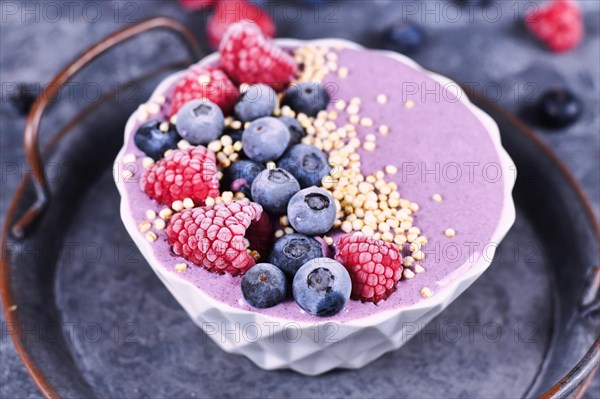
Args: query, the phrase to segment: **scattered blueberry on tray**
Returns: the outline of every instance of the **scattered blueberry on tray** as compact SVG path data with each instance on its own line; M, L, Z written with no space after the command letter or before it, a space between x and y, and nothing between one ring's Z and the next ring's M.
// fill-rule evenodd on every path
M579 99L569 90L565 88L554 88L543 93L537 104L540 121L546 126L550 128L562 128L568 126L578 119L582 112L582 105Z
M33 105L36 100L38 95L38 91L34 85L24 84L26 83L20 83L17 87L17 91L9 95L9 101L21 115L27 114Z
M404 21L394 24L384 31L383 38L383 44L386 49L399 52L405 54L412 54L417 52L424 44L426 37L424 29L416 23L411 21Z

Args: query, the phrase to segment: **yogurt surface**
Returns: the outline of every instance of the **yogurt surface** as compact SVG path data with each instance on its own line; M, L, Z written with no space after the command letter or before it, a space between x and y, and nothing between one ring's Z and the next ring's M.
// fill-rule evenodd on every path
M384 53L362 49L342 49L338 51L338 67L348 68L348 75L342 78L336 73L328 73L322 82L333 95L328 110L335 110L336 100L350 101L354 96L361 99L360 116L367 116L375 122L372 127L357 126L359 139L370 133L377 134L377 146L374 152L359 148L364 176L393 164L399 171L386 179L395 182L402 197L419 204L414 223L430 241L422 248L426 259L416 262L426 270L410 279L401 278L396 291L387 299L376 304L350 300L343 311L329 319L342 322L361 318L392 309L407 307L425 299L421 292L426 287L434 295L467 270L482 256L490 257L498 243L490 242L502 216L505 180L515 178L503 175L500 157L488 131L477 117L456 95L465 95L454 85L443 85L425 74ZM163 267L188 281L215 299L233 307L291 320L314 321L326 320L306 313L291 299L270 309L255 309L243 300L240 284L241 277L214 274L173 254L162 230L152 245L152 251ZM133 143L133 134L141 122L127 131L124 154L135 154L137 159L133 177L125 182L125 200L135 221L144 221L148 208L158 212L165 207L150 199L140 188L139 181L144 170L141 160L144 155ZM389 126L389 134L382 136L376 132L380 125ZM190 265L184 272L177 272L174 265L184 262ZM451 228L457 233L451 238L444 233ZM383 104L376 98L382 94L388 99ZM432 199L435 193L442 196L441 203ZM154 117L165 117L165 108ZM168 99L170 90L162 94Z

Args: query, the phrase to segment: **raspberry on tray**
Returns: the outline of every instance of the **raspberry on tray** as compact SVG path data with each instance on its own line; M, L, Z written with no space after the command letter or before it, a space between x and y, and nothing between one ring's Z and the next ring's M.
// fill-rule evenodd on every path
M573 0L554 0L549 4L532 12L526 17L525 21L526 25L533 35L545 43L548 48L555 52L564 52L577 47L583 38L584 32L582 15L578 5Z

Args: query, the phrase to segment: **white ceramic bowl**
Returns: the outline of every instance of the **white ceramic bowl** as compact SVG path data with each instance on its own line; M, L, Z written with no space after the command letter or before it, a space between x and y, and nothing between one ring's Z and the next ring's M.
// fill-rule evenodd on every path
M306 375L315 375L326 372L334 368L360 368L385 353L399 348L428 322L442 311L479 277L489 267L491 257L480 256L478 261L432 297L405 308L394 309L355 320L340 322L325 319L318 322L292 321L232 307L216 300L186 280L163 267L156 258L149 242L145 240L130 212L123 180L116 178L118 189L121 195L121 216L127 230L154 271L193 320L199 326L225 351L246 356L263 369L289 368ZM491 117L469 102L465 93L460 93L459 98L487 129L500 157L503 176L515 176L514 164L501 145L498 127ZM505 178L502 217L490 242L499 243L515 221L515 209L511 193L514 185L514 179ZM426 71L407 57L391 52L385 53L407 65L428 75L445 87L459 87L456 83L443 76ZM362 48L355 43L337 39L322 39L309 43L334 47ZM154 91L151 100L161 95L174 83L183 72L178 72L165 79ZM131 138L137 115L137 111L130 118L125 129L125 143ZM287 47L296 47L309 42L287 39L277 39L278 44ZM202 60L200 64L211 63L218 59L218 54L212 54ZM117 169L124 154L123 148L114 163ZM115 172L115 176L119 176L120 170Z

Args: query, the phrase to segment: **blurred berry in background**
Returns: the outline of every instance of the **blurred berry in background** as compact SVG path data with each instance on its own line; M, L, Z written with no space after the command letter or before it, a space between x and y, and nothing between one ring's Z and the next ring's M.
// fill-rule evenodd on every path
M424 29L417 23L409 21L401 21L391 26L387 29L385 31L382 39L383 45L386 49L406 54L412 54L417 52L421 48L425 41L426 37Z

